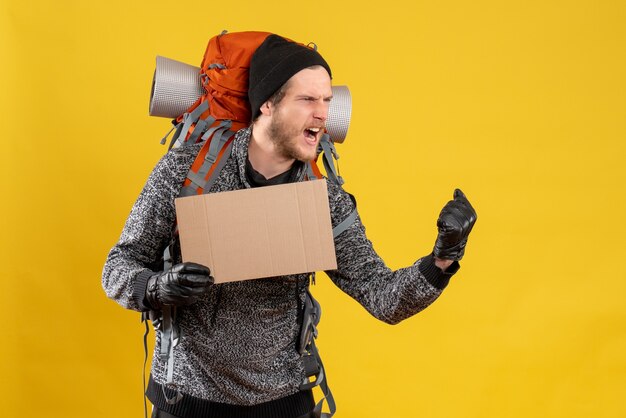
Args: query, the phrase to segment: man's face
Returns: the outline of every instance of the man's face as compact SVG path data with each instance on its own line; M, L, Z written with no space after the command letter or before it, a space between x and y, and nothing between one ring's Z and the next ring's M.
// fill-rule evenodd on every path
M268 134L281 157L303 161L309 161L316 157L317 147L323 131L328 114L329 103L332 98L331 80L326 70L322 67L306 68L297 73L288 81L286 93L282 100L276 105L268 104L272 110L268 128Z

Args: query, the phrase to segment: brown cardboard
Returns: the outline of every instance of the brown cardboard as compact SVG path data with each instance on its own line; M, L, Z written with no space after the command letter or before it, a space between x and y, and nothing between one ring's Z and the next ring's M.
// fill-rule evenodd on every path
M176 199L176 208L183 260L200 263L209 267L217 283L309 272L336 269L336 259L325 179L187 197Z

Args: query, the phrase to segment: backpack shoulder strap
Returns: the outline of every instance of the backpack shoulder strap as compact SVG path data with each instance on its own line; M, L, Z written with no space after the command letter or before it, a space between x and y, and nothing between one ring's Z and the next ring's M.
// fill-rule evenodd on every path
M309 280L307 282L304 302L300 335L298 342L298 351L301 356L301 358L305 372L305 378L300 387L301 390L308 390L313 388L318 385L322 391L323 397L315 406L314 410L317 417L326 418L331 418L334 414L336 410L336 405L331 391L328 385L327 377L325 371L321 358L315 343L317 336L317 326L321 318L321 306L313 296L310 291L310 284L315 278L315 274L311 273ZM325 400L328 405L330 413L322 413L322 408Z
M328 134L324 134L321 139L319 145L320 155L329 180L331 182L342 188L344 181L339 172L337 160L340 158ZM333 239L338 236L354 223L357 217L356 201L352 195L350 196L354 204L354 208L346 218L333 228ZM323 178L318 166L313 160L306 166L307 172L308 179L319 179Z
M222 121L212 129L192 165L180 191L179 196L189 196L202 193L209 190L217 178L231 153L235 132L230 129L232 125L229 121ZM150 317L155 325L155 330L161 334L161 344L159 356L166 364L167 380L163 387L163 393L167 403L172 405L178 403L183 397L173 379L174 353L173 348L178 344L180 335L176 320L176 308L166 306L160 311L151 311ZM164 252L164 269L169 269L172 265L171 242ZM147 360L147 347L146 340L148 327L146 321L146 333L144 337L145 358L144 367ZM168 398L165 387L177 391L174 396ZM144 412L147 418L147 409L144 395ZM142 320L148 321L147 316L142 314ZM177 235L177 229L175 225L173 234ZM145 391L145 373L144 375L144 393Z
M230 130L230 121L222 121L210 135L210 137L204 143L189 171L179 195L181 197L207 193L215 182L219 174L225 165L231 153L234 140L234 131Z

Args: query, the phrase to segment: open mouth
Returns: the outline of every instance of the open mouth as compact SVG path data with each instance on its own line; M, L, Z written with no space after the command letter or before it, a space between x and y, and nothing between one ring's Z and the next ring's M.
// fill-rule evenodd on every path
M312 145L316 145L317 143L318 135L320 134L321 130L320 128L308 128L304 130L304 136L308 144Z

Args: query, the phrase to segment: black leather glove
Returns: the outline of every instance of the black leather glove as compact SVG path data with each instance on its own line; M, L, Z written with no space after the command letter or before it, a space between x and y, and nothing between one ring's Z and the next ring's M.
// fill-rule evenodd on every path
M151 308L157 310L161 309L163 305L182 306L192 304L208 292L209 288L214 282L214 278L211 276L209 268L196 263L187 262L175 265L171 269L154 275L148 279L146 293L146 300Z
M462 259L467 241L467 238L475 223L477 218L476 212L460 189L454 190L454 199L450 201L445 205L440 214L437 222L438 232L438 236L435 243L433 254L438 258L458 261Z

